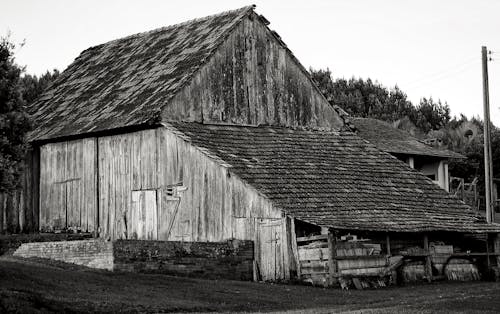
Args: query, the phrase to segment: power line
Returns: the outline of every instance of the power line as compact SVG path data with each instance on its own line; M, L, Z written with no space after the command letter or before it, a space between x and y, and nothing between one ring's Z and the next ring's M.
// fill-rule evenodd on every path
M435 73L430 75L425 76L413 81L406 85L407 86L416 87L447 78L452 75L459 74L467 69L471 66L481 62L481 60L476 57L472 57L462 61L462 62L458 64Z

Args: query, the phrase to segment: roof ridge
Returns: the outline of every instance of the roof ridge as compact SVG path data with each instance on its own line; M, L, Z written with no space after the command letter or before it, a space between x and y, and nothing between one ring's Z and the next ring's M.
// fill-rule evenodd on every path
M263 124L258 125L248 124L240 124L227 122L223 123L211 123L203 122L203 123L195 121L167 121L169 120L163 122L170 125L180 124L197 125L211 127L223 127L242 128L265 129L263 128L276 129L283 129L303 131L323 132L339 134L345 132L353 133L352 131L346 130L338 130L331 128L327 127L311 126L300 126L302 125L290 126L277 125Z
M134 38L159 32L164 31L183 26L197 22L205 21L211 19L226 15L235 13L241 11L241 13L250 11L255 9L256 5L252 4L252 5L245 6L237 9L229 10L213 14L198 18L196 18L173 24L156 28L148 31L140 32L122 37L111 40L88 48L84 50L81 54L87 51L106 45L114 43L120 41Z

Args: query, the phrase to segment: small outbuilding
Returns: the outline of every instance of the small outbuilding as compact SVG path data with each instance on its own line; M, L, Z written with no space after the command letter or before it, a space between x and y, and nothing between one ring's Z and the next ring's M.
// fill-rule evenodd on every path
M449 192L450 190L450 178L448 170L448 164L451 159L465 159L463 155L454 152L447 149L430 146L403 130L397 129L387 122L371 118L353 118L352 122L356 129L356 134L372 143L380 150L388 153L405 162L411 167L421 172L442 188Z

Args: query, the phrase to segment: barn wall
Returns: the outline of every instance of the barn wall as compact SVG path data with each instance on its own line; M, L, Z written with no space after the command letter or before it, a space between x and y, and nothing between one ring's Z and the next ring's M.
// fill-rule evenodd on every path
M227 169L172 132L163 128L99 138L99 217L101 234L116 239L137 238L180 241L218 241L233 238L254 240L255 217L281 217L281 213L273 209L270 203L247 185L237 178L231 175ZM150 211L156 211L156 216Z
M320 93L313 86L305 71L264 24L257 19L255 15L251 15L238 26L216 52L209 62L199 70L189 85L184 88L166 107L162 115L165 120L180 120L217 123L222 122L227 123L259 125L263 124L289 126L303 125L339 128L343 125L343 121Z
M40 207L40 226L43 231L75 227L87 232L98 231L101 237L115 239L130 239L213 242L235 239L255 241L255 257L263 280L287 279L289 275L288 236L286 220L280 210L275 209L270 202L252 187L241 180L215 158L189 143L174 130L162 128L118 135L49 144L41 146Z
M40 147L40 218L40 231L50 231L69 228L78 229L84 232L91 232L95 230L96 223L95 218L95 211L97 207L96 190L96 154L95 150L96 142L95 138L88 138L79 140L47 144Z

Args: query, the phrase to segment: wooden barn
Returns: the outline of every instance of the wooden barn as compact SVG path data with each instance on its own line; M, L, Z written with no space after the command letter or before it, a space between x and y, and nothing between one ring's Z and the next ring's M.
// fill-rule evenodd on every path
M269 22L251 6L115 40L84 50L31 109L36 126L29 139L34 148L31 156L30 195L34 223L40 231L73 230L96 233L101 238L182 241L220 241L238 239L254 241L255 279L270 280L301 279L315 281L351 274L342 270L344 259L373 259L373 265L354 268L381 271L390 266L389 257L407 249L406 240L422 248L421 256L429 263L429 241L462 239L468 234L495 234L500 231L500 225L487 224L464 204L441 189L425 176L351 132L345 112L329 104L312 81L308 73L274 31L268 28ZM492 238L484 237L481 255L495 257ZM363 246L350 253L340 247L347 242Z

